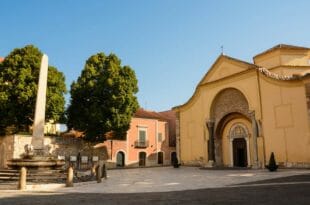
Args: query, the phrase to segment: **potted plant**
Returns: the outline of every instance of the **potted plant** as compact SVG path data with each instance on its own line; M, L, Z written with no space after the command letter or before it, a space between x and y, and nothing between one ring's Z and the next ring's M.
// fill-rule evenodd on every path
M276 163L275 156L274 158L274 154L272 151L270 158L268 166L267 164L266 167L267 169L272 172L273 171L277 171L278 165Z

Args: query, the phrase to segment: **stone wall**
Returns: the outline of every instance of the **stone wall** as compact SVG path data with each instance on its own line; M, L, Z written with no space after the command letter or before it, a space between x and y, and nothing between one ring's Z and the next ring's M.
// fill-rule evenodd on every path
M13 150L14 152L13 145L14 136L10 135L12 136L0 136L0 169L3 168L7 168L6 162L8 161L6 160L12 159L13 155Z
M98 158L98 160L106 160L108 157L107 151L105 147L93 148L96 144L83 141L82 139L70 137L50 136L44 136L44 144L51 155L61 158L64 158L66 162L66 166L68 166L71 158L81 159L87 157L87 162L81 163L76 162L78 161L71 161L74 166L79 166L79 168L89 168L93 163L97 163L97 160L93 161L93 157ZM21 158L24 153L24 149L25 145L31 143L31 135L15 135L13 136L7 136L0 139L0 168L7 168L6 161L15 158Z

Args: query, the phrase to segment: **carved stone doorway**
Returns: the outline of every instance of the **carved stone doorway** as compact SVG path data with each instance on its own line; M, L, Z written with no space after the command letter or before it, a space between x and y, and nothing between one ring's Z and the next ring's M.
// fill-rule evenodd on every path
M233 140L233 165L236 167L247 167L247 144L245 139L243 138L237 138Z

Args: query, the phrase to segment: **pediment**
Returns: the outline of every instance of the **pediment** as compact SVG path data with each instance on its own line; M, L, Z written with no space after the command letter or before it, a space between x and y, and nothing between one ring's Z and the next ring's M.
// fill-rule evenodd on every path
M252 67L255 67L255 65L236 59L223 55L222 55L218 57L218 58L201 81L200 84L204 84L210 82L216 81L235 74L240 73L249 69Z

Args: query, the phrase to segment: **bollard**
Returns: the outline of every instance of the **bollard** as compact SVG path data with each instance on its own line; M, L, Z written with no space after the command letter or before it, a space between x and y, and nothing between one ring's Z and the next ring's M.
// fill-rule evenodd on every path
M74 186L73 181L73 168L71 165L68 169L67 176L66 187L73 187Z
M95 163L91 168L91 176L95 176L96 174L96 169L97 165Z
M102 178L108 179L107 178L107 169L106 164L103 164L102 169Z
M101 183L102 181L102 177L101 179L102 175L102 166L98 165L96 168L96 173L97 183Z
M18 187L19 190L24 190L26 189L26 185L27 171L26 167L21 167L20 171L20 175Z

